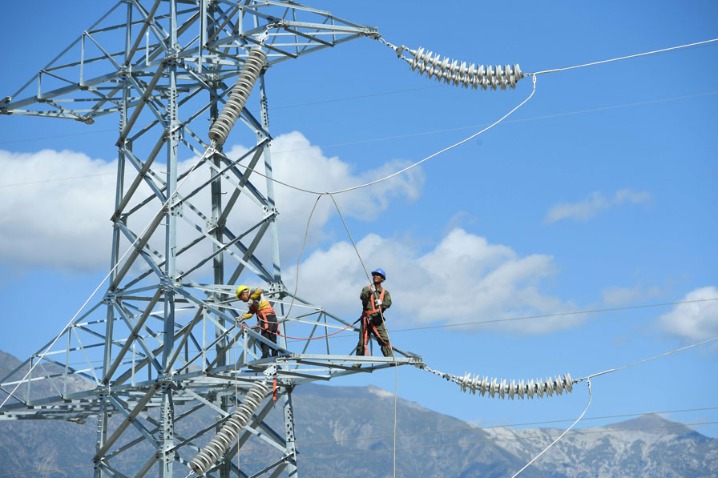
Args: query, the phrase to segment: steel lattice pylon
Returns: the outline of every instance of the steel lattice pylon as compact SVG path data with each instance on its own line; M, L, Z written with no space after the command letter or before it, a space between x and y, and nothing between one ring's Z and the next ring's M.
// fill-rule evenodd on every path
M295 386L312 380L325 380L366 370L351 367L358 362L369 362L373 369L399 364L421 364L421 358L399 351L395 359L351 356L351 349L336 353L329 335L352 324L289 292L282 281L273 189L268 114L263 77L275 64L361 37L379 38L377 31L289 1L229 0L122 0L12 97L0 101L0 114L69 118L92 124L97 117L113 114L119 117L118 160L110 273L103 296L77 316L57 337L2 380L0 419L58 419L76 421L97 418L95 476L188 476L190 462L259 380L276 384L275 397L265 397L236 441L206 476L298 476L291 393ZM232 135L255 144L250 150L230 158L207 134L223 107L251 49L262 48L267 60ZM265 338L239 323L232 292L239 281L261 281L282 322L278 359L258 359L254 344ZM250 444L260 451L264 464L247 471L232 461L239 448ZM305 338L287 345L286 335ZM194 157L182 171L180 158ZM284 433L273 430L279 422Z

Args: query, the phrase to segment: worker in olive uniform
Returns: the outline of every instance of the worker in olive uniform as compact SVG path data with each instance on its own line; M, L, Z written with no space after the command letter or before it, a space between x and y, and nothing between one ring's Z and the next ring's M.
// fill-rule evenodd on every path
M263 337L276 344L277 342L278 324L275 312L267 300L262 297L263 290L259 288L251 290L247 285L239 285L236 290L236 298L248 304L248 312L241 316L242 320L246 320L257 314L257 325ZM271 352L271 356L278 356L278 350L261 341L261 359L268 358Z
M363 310L361 320L360 336L356 351L357 356L365 355L369 354L368 344L370 336L373 334L380 345L382 352L385 357L392 357L393 353L385 323L384 313L392 304L390 293L381 285L386 279L386 274L383 269L379 268L372 272L372 284L362 289L360 294Z

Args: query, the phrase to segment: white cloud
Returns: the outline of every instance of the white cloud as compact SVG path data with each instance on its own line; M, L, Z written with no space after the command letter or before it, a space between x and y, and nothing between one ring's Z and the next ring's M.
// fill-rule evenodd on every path
M690 291L674 309L659 318L659 325L667 332L689 340L703 340L718 336L718 289L712 285Z
M275 179L282 182L304 190L322 193L344 190L384 177L406 166L403 161L391 161L375 169L355 172L352 166L336 157L326 157L318 146L314 146L298 131L276 137L272 142L272 161ZM420 169L414 168L401 175L366 188L333 195L343 214L363 220L373 220L387 208L391 199L401 197L411 200L418 198L425 178ZM274 190L280 214L279 218L280 226L287 234L283 234L283 246L287 245L285 241L295 239L298 232L305 230L310 212L315 204L317 195L298 191L281 184L276 184ZM330 197L322 197L312 214L312 225L323 225L331 216L336 214L336 209ZM241 154L245 149L235 147L230 154Z
M23 155L0 150L0 166L4 174L0 186L0 261L19 266L57 267L81 270L102 269L108 267L112 227L110 219L114 202L117 162L92 159L79 152L47 150ZM354 173L350 165L335 157L329 158L297 131L273 139L272 156L276 179L308 190L331 191L350 187L381 177L400 168L400 162L387 163L376 169ZM419 168L370 188L335 196L344 215L365 220L373 219L388 207L389 201L398 198L415 199L420 193L424 176ZM275 183L275 196L279 212L280 246L287 257L296 257L304 238L305 227L317 197ZM180 246L198 237L195 225L204 227L209 211L209 191L191 198L192 204L205 213L205 217L198 216L190 207L184 207L178 221L178 242ZM238 234L261 221L265 212L244 194L228 219L229 227ZM312 217L308 245L328 235L326 224L337 212L330 198L324 197L317 206ZM139 235L160 208L159 200L154 200L128 220L129 227ZM205 240L177 259L179 270L211 253L211 242ZM209 178L211 174L204 164L180 183L180 195L186 195ZM151 245L162 252L164 245L161 228ZM266 191L266 181L256 174L251 181L262 191ZM134 203L150 195L148 187L143 183ZM196 163L196 157L179 164L179 171L186 171ZM227 155L235 158L247 149L235 146ZM267 237L259 250L269 254L269 242ZM121 252L130 244L124 240ZM271 257L266 265L271 268Z
M576 316L550 315L573 310L572 306L540 291L543 281L554 272L552 257L541 255L520 256L508 246L490 243L484 238L455 227L430 251L422 251L407 237L383 237L372 233L360 239L357 246L367 270L382 266L389 274L387 285L395 298L391 316L407 325L444 324L466 328L489 327L519 333L541 333L575 324ZM32 154L0 153L0 166L4 172L0 196L0 238L3 244L0 259L4 264L81 269L106 268L108 264L115 181L116 161L93 160L82 153L42 151ZM330 312L358 318L358 291L368 280L351 242L341 240L326 248L305 254L300 266L299 295L325 307ZM339 190L367 182L395 171L400 164L386 164L372 171L353 172L351 166L334 157L327 157L298 132L275 138L273 146L273 161L278 179L306 189L321 191ZM367 220L375 219L395 198L413 199L420 193L423 180L422 170L414 169L409 173L362 190L335 196L344 215ZM306 222L317 196L275 184L276 199L280 209L281 247L296 257L304 237ZM313 215L309 246L328 233L327 223L337 214L330 198L323 198ZM262 217L262 210L244 199L249 208L239 207L229 219L231 227L237 231ZM180 193L186 194L210 176L203 165L181 184ZM156 199L151 206L130 221L133 231L140 233L160 205ZM181 230L180 241L197 235L185 221L201 221L186 206L178 223ZM296 264L284 264L284 278L290 288L295 281ZM201 209L207 206L209 197L196 195L191 201ZM181 171L187 170L197 159L189 159L179 166ZM500 320L537 315L546 317L522 320ZM261 190L267 186L255 176L253 180ZM230 157L241 153L241 147L229 152ZM178 261L179 269L185 259L184 255ZM161 237L156 247L162 250Z
M384 268L388 275L386 285L395 300L389 315L405 325L443 324L456 325L468 329L479 327L524 334L543 333L576 325L577 316L564 316L560 314L576 308L540 291L541 282L554 273L553 258L543 255L519 256L507 246L490 244L486 239L457 228L452 230L430 252L420 253L405 239L385 238L372 234L365 237L356 245L368 270L378 267ZM360 313L359 290L367 282L356 252L348 242L339 242L327 250L314 252L300 266L299 293L326 306L328 310L352 317ZM522 320L503 320L501 319L541 316ZM293 279L297 269L292 268L288 275Z
M112 205L115 186L115 164L91 159L80 152L43 150L36 153L15 154L0 150L0 168L3 172L0 190L0 243L4 244L0 251L0 261L13 264L46 267L59 267L86 270L106 266L109 262Z
M556 222L565 219L572 219L582 221L586 221L597 215L600 211L621 205L625 203L636 204L643 203L650 200L650 194L646 192L638 192L627 189L623 189L614 193L612 197L606 197L600 192L593 192L583 201L576 203L562 203L551 207L546 215L545 222L550 223Z
M399 199L414 200L420 195L424 180L422 169L415 168L389 180L380 182L369 187L333 195L333 199L325 194L318 199L318 193L334 192L352 188L386 176L404 167L408 164L399 160L390 161L374 169L355 170L354 166L334 157L326 157L319 147L313 145L298 131L273 138L271 150L273 170L273 176L278 182L274 184L274 193L279 213L278 224L282 261L295 261L305 244L309 248L322 240L333 240L335 231L325 227L330 220L338 216L337 205L344 219L349 217L367 221L374 220L389 207L390 201ZM235 214L230 220L230 227L241 230L248 224L240 224L242 214ZM227 153L230 158L237 158L248 150L243 147L234 147ZM260 191L266 192L266 181L262 178L254 176L253 181ZM261 164L257 169L261 173L265 173Z

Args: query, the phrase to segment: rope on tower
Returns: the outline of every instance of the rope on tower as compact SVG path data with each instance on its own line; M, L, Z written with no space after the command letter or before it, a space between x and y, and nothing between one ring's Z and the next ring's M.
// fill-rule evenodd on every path
M488 395L492 398L529 399L536 397L559 395L565 392L569 393L573 390L573 386L579 380L573 380L569 373L544 380L540 379L516 382L514 379L509 382L505 379L492 378L468 373L463 376L458 376L434 370L424 364L421 368L460 386L463 392L479 393L482 397Z
M226 140L229 133L234 126L241 113L252 90L265 64L267 57L261 46L256 46L249 51L248 56L226 103L224 108L215 121L209 132L209 137L217 146L221 146Z
M191 469L196 475L201 476L226 452L235 440L237 440L242 429L247 425L253 414L259 407L270 392L270 386L264 381L257 381L247 393L244 400L240 406L233 412L217 434L207 445L189 464Z

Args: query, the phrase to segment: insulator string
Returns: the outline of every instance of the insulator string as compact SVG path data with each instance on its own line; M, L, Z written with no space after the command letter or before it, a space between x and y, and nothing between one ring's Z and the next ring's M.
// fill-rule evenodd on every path
M487 90L504 90L508 87L513 89L519 81L525 76L518 65L479 65L451 59L421 48L415 51L402 46L402 51L408 51L413 58L399 57L408 62L412 70L443 83L467 88Z
M493 398L524 399L540 398L546 396L559 395L572 392L574 383L579 382L572 379L569 373L552 378L531 380L511 380L475 375L468 373L463 376L458 376L438 371L424 365L423 369L458 385L462 391Z
M209 468L226 452L235 440L237 440L242 429L247 425L253 414L259 407L264 399L270 393L269 385L263 381L259 381L248 391L243 402L235 412L233 412L217 434L207 445L189 464L193 472L200 476L204 475Z
M265 65L267 55L260 46L252 48L249 52L248 56L226 103L224 108L215 121L209 132L209 137L219 146L223 145L239 117L254 86Z
M514 89L519 80L529 75L523 73L518 64L512 65L482 65L448 58L421 48L413 50L403 45L399 47L390 43L381 37L377 37L378 41L392 49L399 58L407 62L412 70L444 83L467 88L487 90L504 90L508 87ZM403 52L408 52L410 56L405 56Z

